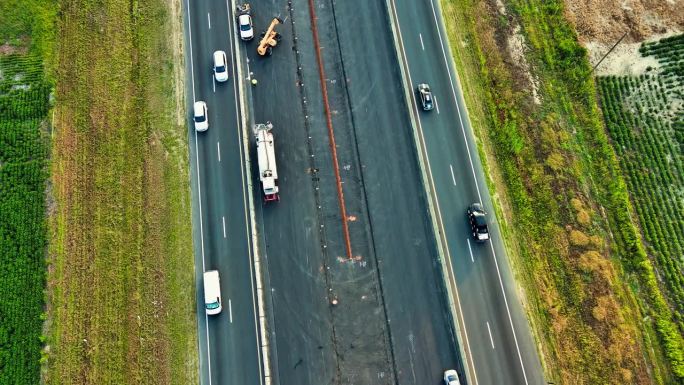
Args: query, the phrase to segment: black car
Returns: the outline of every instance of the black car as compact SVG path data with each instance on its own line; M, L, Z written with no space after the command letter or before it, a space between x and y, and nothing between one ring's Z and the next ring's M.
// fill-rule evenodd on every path
M474 239L479 242L484 242L490 238L489 233L488 227L486 219L486 213L480 203L473 203L468 207L467 212L468 220L471 228L471 232Z
M418 92L421 104L423 110L428 111L434 109L432 93L428 84L419 84L417 87L417 92Z

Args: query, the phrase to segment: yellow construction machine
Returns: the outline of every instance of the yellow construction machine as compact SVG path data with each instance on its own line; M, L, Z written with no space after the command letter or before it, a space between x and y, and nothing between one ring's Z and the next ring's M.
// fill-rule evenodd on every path
M270 56L272 53L272 48L276 46L281 39L281 35L274 30L277 25L282 23L282 20L276 17L272 21L266 31L261 33L261 38L258 46L257 51L260 56Z

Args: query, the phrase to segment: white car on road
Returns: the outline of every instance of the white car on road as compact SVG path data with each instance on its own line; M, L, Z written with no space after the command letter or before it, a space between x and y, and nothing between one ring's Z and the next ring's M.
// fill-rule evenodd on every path
M448 370L444 372L444 384L447 385L460 385L460 384L457 372L454 370Z
M220 50L214 52L213 57L213 66L214 76L217 82L223 82L227 81L229 77L228 72L227 64L227 60L225 52Z
M196 131L202 132L207 130L208 126L207 107L205 101L198 101L194 103L193 110L194 111L193 116L194 123Z
M254 36L254 33L251 16L248 14L242 14L238 16L238 22L239 28L240 38L245 41L251 40Z

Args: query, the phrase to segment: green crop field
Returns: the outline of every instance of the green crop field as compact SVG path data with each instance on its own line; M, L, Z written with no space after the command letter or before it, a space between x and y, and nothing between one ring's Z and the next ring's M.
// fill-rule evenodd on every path
M46 197L49 141L47 133L52 84L44 68L45 57L49 57L54 6L52 1L27 0L20 4L15 0L0 1L0 114L0 384L38 384L45 340L42 332L45 315L46 250L47 246Z
M0 57L0 384L37 384L40 378L40 363L42 343L41 332L43 320L45 273L45 254L47 242L45 194L47 174L47 142L41 129L44 125L49 109L50 86L44 79L40 58L35 56L11 55Z
M598 78L603 114L622 169L625 175L630 194L647 246L647 252L655 262L657 276L663 285L680 331L684 335L684 35L678 35L655 42L643 44L640 50L641 55L655 57L660 65L656 68L649 68L644 75L636 76L610 76Z

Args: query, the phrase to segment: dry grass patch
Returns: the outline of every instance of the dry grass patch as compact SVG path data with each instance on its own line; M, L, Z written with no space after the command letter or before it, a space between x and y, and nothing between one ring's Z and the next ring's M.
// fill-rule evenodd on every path
M49 278L52 332L50 340L51 350L46 379L51 384L187 384L197 383L196 330L194 308L194 282L191 240L186 131L183 122L177 119L177 96L185 91L173 86L183 83L173 80L184 72L178 68L182 60L178 48L170 45L168 36L179 33L180 16L177 2L105 0L98 2L66 0L61 3L57 73L53 177L57 210L52 220L51 271Z

